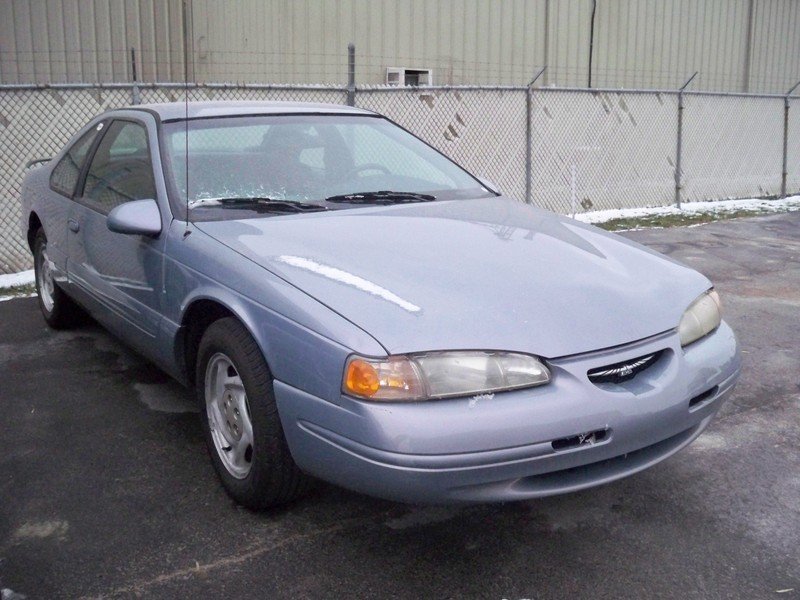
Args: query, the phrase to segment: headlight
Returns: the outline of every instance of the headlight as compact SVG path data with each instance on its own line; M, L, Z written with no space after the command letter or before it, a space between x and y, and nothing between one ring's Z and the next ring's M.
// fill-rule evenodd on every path
M536 386L550 382L550 373L546 366L538 359L530 355L501 352L449 351L387 357L383 359L374 359L355 356L349 357L345 369L342 388L344 393L377 401L415 401L481 394Z
M678 329L681 345L685 346L701 338L715 330L721 324L720 302L719 295L712 289L703 294L692 303L682 316Z

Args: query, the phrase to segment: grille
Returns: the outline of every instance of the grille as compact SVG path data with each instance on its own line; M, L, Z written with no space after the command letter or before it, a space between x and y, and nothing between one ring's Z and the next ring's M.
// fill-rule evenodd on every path
M657 362L663 351L658 352L626 361L620 362L590 370L587 374L589 380L595 383L620 383L631 379Z

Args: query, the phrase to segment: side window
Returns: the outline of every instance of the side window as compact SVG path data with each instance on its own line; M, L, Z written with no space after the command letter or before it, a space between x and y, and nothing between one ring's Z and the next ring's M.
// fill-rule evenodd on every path
M112 122L95 153L88 171L81 201L91 207L103 213L107 213L120 204L134 200L155 198L155 186L148 147L146 130L143 125L129 121L116 120Z
M104 125L100 123L82 136L67 152L57 164L51 173L50 182L51 189L70 198L72 198L80 172L89 150L98 133Z

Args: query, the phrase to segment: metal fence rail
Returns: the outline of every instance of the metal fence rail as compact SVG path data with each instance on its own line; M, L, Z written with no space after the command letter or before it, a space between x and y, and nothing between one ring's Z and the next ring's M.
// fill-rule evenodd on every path
M439 86L412 88L354 86L353 77L347 86L189 84L189 100L284 100L351 104L383 113L474 172L495 182L508 195L564 214L615 208L670 205L677 200L704 200L744 197L773 197L785 193L800 193L800 99L787 97L644 90L563 89L526 87ZM0 86L0 274L30 268L30 253L18 227L20 185L29 160L54 155L77 129L99 112L136 103L184 101L183 84L79 84L43 86ZM679 105L683 104L682 127L678 128Z

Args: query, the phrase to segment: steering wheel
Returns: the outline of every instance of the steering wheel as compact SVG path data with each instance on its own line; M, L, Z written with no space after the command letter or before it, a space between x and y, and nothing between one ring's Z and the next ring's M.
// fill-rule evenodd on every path
M348 171L343 175L342 179L344 179L357 174L363 171L379 171L386 175L390 175L391 173L387 168L382 165L375 163L367 163L360 165L356 166Z

